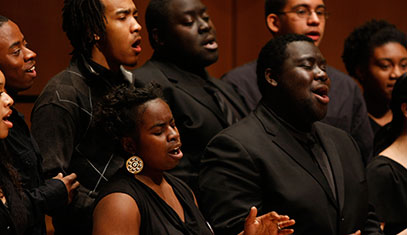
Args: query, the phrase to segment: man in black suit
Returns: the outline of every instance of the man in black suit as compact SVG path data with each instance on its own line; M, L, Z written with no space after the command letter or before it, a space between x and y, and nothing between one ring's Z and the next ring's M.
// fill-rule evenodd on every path
M370 211L367 200L367 188L364 171L364 167L357 144L346 132L318 121L326 115L329 99L327 95L330 87L330 81L326 72L326 61L311 39L303 35L289 34L276 38L267 43L259 55L257 68L258 84L263 97L255 111L235 125L221 132L211 140L204 154L199 177L200 197L200 208L215 230L216 234L232 234L241 230L246 214L245 207L256 206L261 214L274 210L288 215L297 221L293 228L296 234L322 234L326 235L360 233L367 234L380 233L379 225Z
M211 138L219 132L247 114L247 108L233 88L219 80L210 77L204 68L214 63L218 60L218 45L216 41L216 31L204 5L198 0L172 0L168 1L158 0L151 0L147 8L146 15L146 22L150 43L154 49L154 53L151 59L140 68L133 71L136 85L142 86L151 81L155 81L162 85L164 95L174 115L176 124L180 132L183 145L182 149L184 156L179 165L170 172L187 182L191 188L196 189L197 184L196 179L203 150Z
M352 78L331 66L327 65L327 73L331 80L331 87L329 95L331 99L328 105L328 110L326 115L321 121L346 131L356 140L363 156L364 163L367 164L372 156L373 142L373 133L369 121L366 106L360 89L356 83ZM328 13L324 0L265 0L265 19L266 25L273 37L279 36L290 33L301 34L305 35L312 39L317 47L322 41L328 17ZM223 78L223 80L235 86L246 102L251 110L254 110L261 98L261 93L257 87L256 66L256 60L236 68L227 73Z

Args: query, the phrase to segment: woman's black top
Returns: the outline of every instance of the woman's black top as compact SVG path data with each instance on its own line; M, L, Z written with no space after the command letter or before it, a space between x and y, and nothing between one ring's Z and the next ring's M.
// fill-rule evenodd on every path
M0 234L3 235L11 235L16 234L15 228L10 215L9 212L8 208L1 202L0 203Z
M181 220L176 212L150 188L143 183L127 173L119 172L101 191L95 203L95 205L104 197L112 193L118 192L130 195L136 202L139 208L141 217L140 234L169 235L179 235L183 234L200 235L211 235L213 234L208 224L196 206L192 192L188 186L179 179L169 174L165 173L164 177L172 187L175 194L184 210L185 223Z
M367 177L370 203L375 206L377 216L379 217L379 220L385 222L385 227L384 231L386 235L392 234L396 234L407 228L407 169L396 161L384 156L378 156L369 163L367 167Z

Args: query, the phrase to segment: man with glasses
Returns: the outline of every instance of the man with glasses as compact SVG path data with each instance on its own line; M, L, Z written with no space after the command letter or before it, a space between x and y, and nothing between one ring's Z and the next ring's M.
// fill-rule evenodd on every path
M331 80L330 101L328 107L328 112L326 117L321 121L344 130L350 134L357 142L362 154L365 165L371 156L373 140L373 133L369 124L366 107L360 90L356 83L350 77L330 66L327 66L327 73ZM274 37L291 33L304 34L313 40L315 45L319 45L323 37L328 14L323 0L265 0L265 11L266 25ZM244 98L251 110L254 110L262 96L257 85L256 70L257 61L253 61L240 67L236 68L225 75L223 79L236 87L239 92Z

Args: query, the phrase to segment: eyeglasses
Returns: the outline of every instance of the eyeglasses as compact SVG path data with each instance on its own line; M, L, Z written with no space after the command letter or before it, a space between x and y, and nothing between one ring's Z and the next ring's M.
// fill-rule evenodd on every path
M300 18L304 18L303 19L307 18L311 16L314 11L315 13L320 20L324 20L328 19L329 14L325 8L321 7L315 10L310 10L309 8L301 6L291 11L279 12L275 13L277 14L281 14L294 13Z

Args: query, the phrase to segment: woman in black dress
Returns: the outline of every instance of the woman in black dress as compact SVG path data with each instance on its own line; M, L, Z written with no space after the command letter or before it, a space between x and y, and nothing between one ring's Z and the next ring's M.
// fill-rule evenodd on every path
M170 109L166 102L162 99L157 85L152 84L139 90L133 87L120 86L107 95L96 111L96 122L114 137L112 141L117 147L117 154L128 160L122 172L117 173L101 191L97 199L93 217L93 234L168 234L172 235L183 234L213 234L212 230L198 209L194 195L188 186L177 178L164 172L175 167L182 157L180 137ZM293 230L284 228L293 224L294 220L289 220L288 216L281 216L274 212L256 218L257 210L251 207L246 223L244 234L291 234Z
M400 234L407 234L407 74L405 74L397 80L392 93L392 99L390 105L393 115L392 121L379 132L376 137L377 143L375 147L379 156L373 159L367 167L367 176L369 192L369 198L371 202L376 208L376 212L383 224L385 234L398 234L402 231L404 232Z

